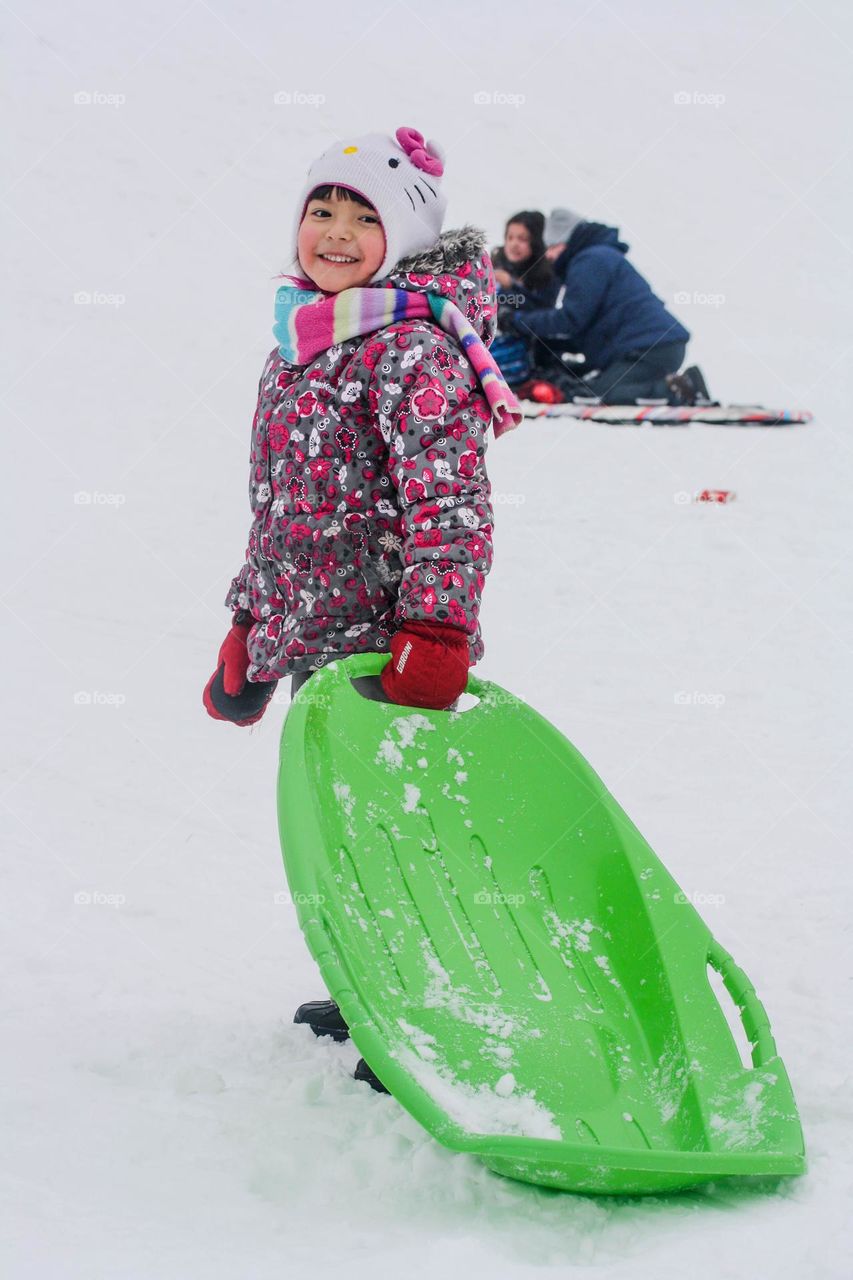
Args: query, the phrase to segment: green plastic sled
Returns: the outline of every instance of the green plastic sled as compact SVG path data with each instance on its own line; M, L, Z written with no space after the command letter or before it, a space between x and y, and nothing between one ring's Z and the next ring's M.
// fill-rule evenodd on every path
M468 678L477 705L457 712L424 711L368 700L351 680L378 674L388 657L369 653L334 662L311 678L294 699L282 731L278 819L288 882L305 937L331 995L341 1007L356 1046L397 1100L443 1145L475 1154L498 1173L534 1184L588 1193L655 1193L728 1178L800 1174L804 1169L803 1139L794 1097L763 1007L745 975L718 942L578 750L538 713L495 684ZM752 1047L752 1066L746 1068L709 976L709 967L720 973Z

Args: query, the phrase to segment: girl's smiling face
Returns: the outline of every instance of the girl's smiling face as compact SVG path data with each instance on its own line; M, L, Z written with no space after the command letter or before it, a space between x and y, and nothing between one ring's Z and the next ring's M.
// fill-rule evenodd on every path
M385 253L385 238L380 219L374 209L354 196L350 199L334 188L322 188L323 195L313 194L309 199L298 231L297 246L299 262L304 272L322 291L332 293L367 284L382 264Z

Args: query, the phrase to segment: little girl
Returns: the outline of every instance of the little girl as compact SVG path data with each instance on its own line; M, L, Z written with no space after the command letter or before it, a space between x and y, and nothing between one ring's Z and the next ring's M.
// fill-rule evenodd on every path
M294 690L318 667L348 654L366 651L391 652L381 678L385 698L409 706L447 708L465 688L468 667L484 653L478 620L482 588L492 560L492 512L485 456L490 421L497 435L521 421L520 408L486 348L494 333L495 281L482 234L469 227L441 233L445 205L442 152L413 128L399 128L394 137L372 133L336 144L313 163L297 206L293 235L295 272L276 293L274 337L278 340L263 369L252 432L250 494L253 516L245 562L225 598L234 615L203 699L210 716L244 726L260 720L279 679L290 674Z

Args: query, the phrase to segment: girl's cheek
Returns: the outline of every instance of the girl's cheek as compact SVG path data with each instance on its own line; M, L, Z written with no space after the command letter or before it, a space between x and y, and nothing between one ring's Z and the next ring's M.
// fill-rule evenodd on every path
M386 246L386 241L384 231L379 234L371 236L369 246L363 246L368 250L364 254L365 260L372 262L372 268L367 277L373 274L381 264L385 254Z
M374 266L367 266L350 287L359 287L368 283L375 272L378 268L379 262Z
M297 246L300 251L312 252L316 245L318 238L318 228L314 225L308 222L303 221L299 229L297 240Z

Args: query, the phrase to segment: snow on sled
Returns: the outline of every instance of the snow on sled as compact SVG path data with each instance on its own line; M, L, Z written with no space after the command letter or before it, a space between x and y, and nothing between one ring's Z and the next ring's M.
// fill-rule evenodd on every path
M762 1006L753 989L583 757L547 720L499 686L470 677L463 711L423 711L370 700L361 692L388 659L367 653L334 662L314 675L295 696L283 728L278 792L279 824L287 878L306 941L362 1055L394 1096L440 1143L476 1155L500 1175L555 1188L599 1193L653 1193L735 1176L799 1174L804 1168L803 1140L795 1100ZM721 975L752 1048L752 1066L745 1065L710 979L709 967Z
M713 405L682 407L663 404L639 404L615 405L578 403L546 404L526 400L521 402L524 416L529 418L552 417L568 417L616 425L646 425L687 426L694 422L715 425L750 426L783 426L808 423L813 419L809 411L767 409L761 406Z

